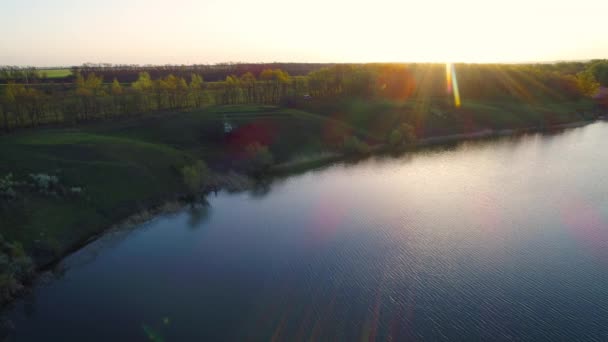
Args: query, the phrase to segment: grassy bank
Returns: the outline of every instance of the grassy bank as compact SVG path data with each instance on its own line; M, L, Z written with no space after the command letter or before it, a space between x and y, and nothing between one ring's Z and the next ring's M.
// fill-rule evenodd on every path
M88 125L77 128L60 128L21 132L0 137L0 177L11 173L15 182L31 182L31 174L43 174L56 177L62 189L82 188L80 194L67 196L55 193L43 193L27 188L19 192L14 200L2 202L0 209L0 229L7 240L20 242L39 264L44 264L63 254L67 250L126 216L187 191L179 170L197 160L204 160L217 174L241 167L243 149L254 141L270 146L275 162L286 161L293 154L319 150L324 142L318 139L325 131L340 132L347 130L349 125L306 112L262 106L227 106L209 108L203 111L152 115L147 117ZM213 183L218 187L230 181L215 176ZM232 124L233 132L224 134L224 122Z
M367 131L370 135L380 138L385 137L387 131L401 122L405 122L415 127L417 136L421 138L454 134L463 134L488 129L498 130L509 129L526 129L532 127L542 128L577 121L583 121L593 119L598 115L596 103L588 99L577 101L563 101L537 100L530 102L512 98L501 100L486 100L464 99L460 107L455 107L450 98L442 98L428 98L405 101L371 101L360 99L343 99L335 101L312 100L301 104L302 109L322 115L351 123L354 127Z
M251 186L251 180L242 174L251 172L250 164L257 161L248 156L248 148L256 142L266 152L262 172L256 168L255 176L293 172L331 163L343 157L345 137L356 137L369 153L385 151L387 138L393 128L404 122L416 127L419 144L427 144L544 128L577 122L592 116L589 103L568 103L531 106L513 103L501 110L501 104L465 102L460 109L441 102L427 104L354 101L337 105L312 101L296 109L254 105L215 106L191 112L157 113L126 119L87 124L77 127L25 130L0 137L0 178L10 174L15 190L14 197L0 199L0 231L7 243L17 243L40 267L51 263L116 223L134 214L176 199L188 191L181 170L201 159L212 170L207 179L207 190L223 188L235 190Z

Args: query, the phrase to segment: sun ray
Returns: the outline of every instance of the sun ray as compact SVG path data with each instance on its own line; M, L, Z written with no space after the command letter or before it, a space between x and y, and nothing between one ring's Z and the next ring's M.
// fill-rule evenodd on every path
M525 87L517 80L510 74L508 70L502 70L505 68L497 67L496 66L495 70L497 74L498 81L504 86L505 86L511 95L527 103L533 103L534 101L533 97Z
M453 94L454 98L454 103L455 107L461 107L461 102L456 73L455 66L453 63L446 63L446 84L447 90L446 88L448 94Z

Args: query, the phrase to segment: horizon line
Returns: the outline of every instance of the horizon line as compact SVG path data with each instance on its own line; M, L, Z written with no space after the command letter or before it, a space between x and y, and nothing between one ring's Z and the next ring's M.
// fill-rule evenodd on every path
M587 59L575 59L553 60L542 61L538 60L534 61L512 61L490 62L468 61L470 62L460 61L381 61L359 62L299 62L283 61L261 62L232 61L209 63L148 63L144 64L130 63L87 62L79 64L50 65L4 64L0 64L0 68L21 68L52 69L69 68L89 66L107 66L111 67L128 66L144 67L165 66L206 66L229 65L259 64L257 65L274 64L341 64L345 65L385 64L470 64L482 65L484 64L493 65L505 65L546 64L569 63L585 63L597 60L602 60L602 58L589 58Z

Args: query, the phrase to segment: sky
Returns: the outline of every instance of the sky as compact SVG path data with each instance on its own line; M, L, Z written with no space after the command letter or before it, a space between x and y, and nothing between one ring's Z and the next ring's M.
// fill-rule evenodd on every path
M275 0L0 0L0 65L65 66L87 63L140 64L199 64L229 62L534 62L608 58L608 27L605 23L608 10L608 0L367 0L309 0L303 1Z

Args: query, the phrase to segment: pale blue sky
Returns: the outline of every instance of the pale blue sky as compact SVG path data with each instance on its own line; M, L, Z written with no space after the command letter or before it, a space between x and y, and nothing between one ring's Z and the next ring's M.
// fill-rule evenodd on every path
M458 61L473 62L503 62L573 60L608 57L608 28L606 24L608 0L420 0L379 0L360 2L353 0L315 0L299 1L277 0L163 0L0 0L0 65L78 65L85 62L173 64L209 63L233 61L262 62L282 61L291 62Z

